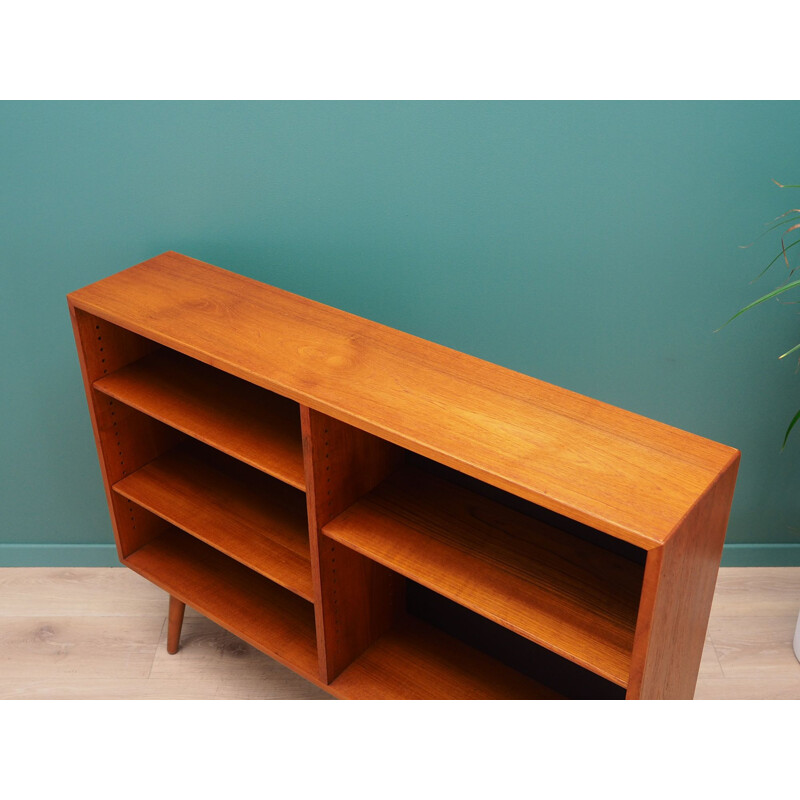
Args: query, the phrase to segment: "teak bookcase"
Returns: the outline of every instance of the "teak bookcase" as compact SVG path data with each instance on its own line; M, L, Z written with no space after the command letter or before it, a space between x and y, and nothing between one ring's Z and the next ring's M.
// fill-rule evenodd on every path
M170 251L67 296L120 560L170 594L168 650L176 651L186 603L338 698L692 698L740 458L736 450Z

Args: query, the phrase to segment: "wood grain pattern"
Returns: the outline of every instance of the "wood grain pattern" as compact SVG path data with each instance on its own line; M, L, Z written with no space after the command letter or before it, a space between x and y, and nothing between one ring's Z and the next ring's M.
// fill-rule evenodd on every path
M70 616L74 617L107 616L143 616L163 615L163 591L130 570L120 567L97 568L59 567L15 567L0 569L0 617L41 616Z
M305 496L298 491L249 468L246 474L230 475L207 460L214 454L197 446L183 446L169 451L114 485L114 491L308 600L313 598Z
M694 697L698 699L800 699L800 665L793 651L792 644L800 602L800 567L788 568L722 568L717 582L708 629L708 639L712 642L720 671L715 675L701 669Z
M800 673L793 677L784 677L778 678L767 676L749 679L721 678L699 681L694 700L800 700Z
M301 490L305 489L299 410L296 403L170 350L160 350L96 381L94 385L97 390L267 473Z
M800 608L796 607L792 616L777 616L765 618L761 616L748 616L740 618L723 617L711 618L709 625L709 634L713 641L723 675L727 678L746 679L767 679L771 677L786 677L795 674L800 685L800 665L791 647Z
M642 578L641 566L438 478L410 469L401 469L321 529L325 535L622 686L626 687Z
M172 529L129 556L124 564L265 653L307 678L317 682L317 658L312 605L178 529Z
M404 607L404 581L399 575L322 535L320 527L360 496L371 489L391 471L402 456L398 450L380 439L302 406L301 415L305 456L309 525L315 589L315 604L321 679L328 684L366 648L394 624Z
M739 461L738 453L710 489L699 499L678 530L665 546L648 552L634 646L628 695L628 699L692 699L695 689L728 520Z
M163 617L116 617L111 625L106 617L58 617L46 616L3 617L0 627L0 684L19 684L46 676L56 677L63 681L73 678L95 679L114 676L119 680L147 678L163 623Z
M717 582L710 617L731 617L740 618L746 616L777 617L797 615L800 605L800 567L771 568L767 567L730 567L721 569Z
M659 547L673 534L694 504L731 460L733 449L685 432L251 280L176 253L166 253L71 294L71 302L156 341L480 479L643 548Z
M174 680L159 681L144 677L112 678L104 677L68 676L55 670L39 669L46 677L28 677L24 679L4 679L0 674L0 700L181 700L185 699L200 700L210 700L219 698L219 681L190 681L182 682ZM262 686L262 700L269 690ZM297 675L297 680L309 685Z

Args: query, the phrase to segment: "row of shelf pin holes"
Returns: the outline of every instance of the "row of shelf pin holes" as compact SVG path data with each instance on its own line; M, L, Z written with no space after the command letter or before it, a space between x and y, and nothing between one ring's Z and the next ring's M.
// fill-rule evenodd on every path
M119 432L117 428L117 423L116 419L113 423L114 431L118 453L121 459L120 465L124 466L124 459L119 438ZM114 405L114 401L110 398L108 402L110 408ZM102 341L102 335L100 332L97 337L98 342ZM108 368L103 366L103 374L108 374ZM104 353L104 347L99 345L99 352ZM105 364L106 360L105 357L101 357L101 364ZM100 325L96 323L95 330L100 331ZM116 416L116 412L112 410L111 413L112 417ZM124 475L128 474L123 468L122 473Z
M107 360L103 357L101 357L101 364L105 364ZM94 328L99 331L101 326L97 323ZM97 339L98 341L102 341L102 335L98 334ZM108 370L105 366L103 369L103 374L107 374ZM104 352L104 347L100 346L99 351L100 353Z
M114 428L115 442L120 459L120 466L124 467L124 456L121 447L117 420L113 420L112 427ZM136 530L136 523L134 509L132 504L129 500L128 507L132 524L132 529ZM113 409L114 403L113 399L109 398L108 402L109 408ZM106 365L106 358L101 356L100 360L102 365ZM110 413L111 417L116 417L116 410L111 410ZM97 341L102 342L102 334L97 334ZM99 353L104 353L104 346L99 346ZM103 366L103 374L108 374L108 368ZM127 475L127 471L123 468L122 473L123 476ZM95 329L100 331L100 325L96 324Z
M340 628L339 619L337 580L335 561L335 554L336 550L334 542L330 544L331 557L331 569L333 589L332 590L332 596L334 612L334 624L337 634ZM328 502L330 502L331 491L330 486L331 479L330 476L330 465L326 462L326 481ZM327 436L329 432L328 428L324 428L324 432L326 437L324 442L325 454L325 459L329 460L329 443Z
M116 420L114 420L113 425L117 449L120 457L120 466L124 466L124 460L123 453L121 449L121 443L119 439L119 433ZM136 530L136 521L134 509L132 502L128 500L128 511L130 515L130 519L132 524L132 530ZM114 406L114 401L109 398L108 403L110 409ZM110 411L112 417L116 416L116 412L113 410ZM122 472L123 477L128 473L124 468Z

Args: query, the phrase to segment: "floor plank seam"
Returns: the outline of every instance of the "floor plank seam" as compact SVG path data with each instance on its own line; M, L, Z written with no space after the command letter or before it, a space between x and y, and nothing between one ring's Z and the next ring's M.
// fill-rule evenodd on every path
M723 679L725 676L724 668L715 642L713 636L709 633L708 639L718 667Z
M160 629L159 636L153 651L152 657L146 678L148 682L151 678L153 670L158 654L158 650L161 644L165 639L166 635L165 630L168 623L168 616L163 615L162 620L162 624Z

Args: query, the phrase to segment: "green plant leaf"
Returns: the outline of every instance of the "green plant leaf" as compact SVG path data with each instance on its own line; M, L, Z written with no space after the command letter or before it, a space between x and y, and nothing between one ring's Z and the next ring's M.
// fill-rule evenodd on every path
M788 214L793 212L790 211L778 218L782 221L774 223L748 245L739 245L739 249L747 249L769 233L774 230L795 221L800 220L800 216L792 217L788 219L782 219ZM795 210L799 212L800 214L800 210Z
M800 343L799 343L788 351L783 354L778 358L781 359L790 354L800 349Z
M800 409L794 416L786 431L785 436L781 450L785 448L789 435L793 428L800 418Z
M774 179L771 179L775 184L781 188L800 188L800 184L796 185L785 185L780 183Z
M782 293L800 285L800 280L795 280L778 288L756 300L741 309L717 330L719 330L724 327L740 315L758 305Z
M776 256L762 271L751 283L753 283L765 274L773 264L777 261L783 256L785 257L785 252L789 249L798 244L800 244L800 238L798 240L792 243L781 250Z

